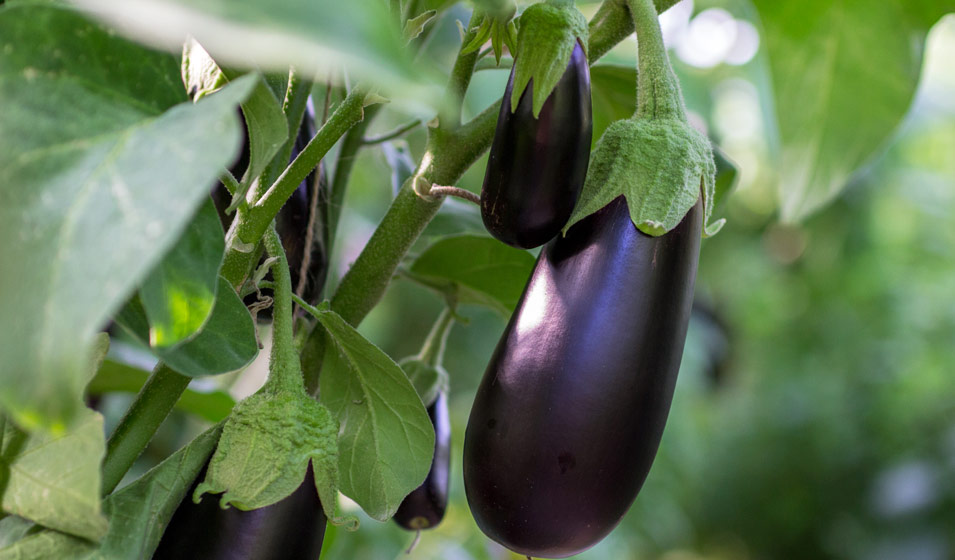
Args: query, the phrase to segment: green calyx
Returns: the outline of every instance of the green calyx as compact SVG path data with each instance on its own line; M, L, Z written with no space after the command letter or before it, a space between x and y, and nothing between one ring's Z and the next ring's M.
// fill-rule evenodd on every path
M704 238L716 234L726 220L709 223L715 192L715 164L708 139L684 121L676 119L626 119L612 123L595 146L585 182L577 206L563 230L565 234L572 225L599 210L622 194L626 199L632 221L640 231L652 236L659 236L675 228L702 195L704 206Z
M357 518L340 516L338 509L338 424L327 408L306 394L304 388L299 391L276 390L267 384L262 390L238 403L227 420L204 480L196 489L192 498L196 501L205 493L223 493L220 502L221 507L233 506L243 510L257 509L276 503L293 493L304 480L310 462L313 470L315 487L328 519L335 524L343 524L350 529L357 528Z
M661 236L675 227L702 196L704 209L703 237L715 236L726 220L708 223L713 210L716 191L716 165L709 140L688 123L678 81L667 57L653 0L627 0L638 35L638 72L637 111L633 118L613 122L607 129L594 148L586 179L577 205L570 219L563 229L564 233L577 222L601 209L619 196L624 195L633 224L646 235Z
M535 4L526 9L520 17L514 68L514 81L510 100L511 110L515 110L524 91L532 81L532 104L534 118L538 117L544 103L554 89L566 70L575 46L580 42L585 54L588 50L588 25L586 19L576 8L572 0L548 0L547 2Z
M496 62L500 63L505 45L512 54L516 52L517 38L516 24L512 19L516 13L516 5L512 2L505 2L501 9L490 12L486 11L471 20L476 24L472 29L475 33L470 41L462 47L462 55L477 51L490 39Z

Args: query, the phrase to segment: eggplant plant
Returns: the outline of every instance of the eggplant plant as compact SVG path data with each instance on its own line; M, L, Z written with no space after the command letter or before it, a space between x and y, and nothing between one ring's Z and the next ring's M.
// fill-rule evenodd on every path
M761 31L760 97L772 148L744 180L746 203L719 205L738 173L728 159L713 160L711 137L732 152L742 144L717 113L734 81L710 88L702 76L750 79L757 65L737 67L739 48L716 73L687 73L693 115L687 111L657 20L676 0L607 0L578 10L572 0L278 2L157 0L34 2L0 2L0 358L0 558L160 558L299 559L394 556L417 537L420 556L482 558L496 550L486 537L524 555L563 557L592 547L616 528L646 481L664 433L691 313L702 240L717 233L726 214L750 225L777 210L754 182L770 176L780 185L779 216L793 222L823 208L888 139L912 101L927 28L950 9L932 2L807 6L757 0L749 13L729 14L739 29ZM639 47L636 67L596 62L635 33ZM879 72L844 73L863 55L885 61ZM827 25L859 16L877 26ZM446 308L426 338L427 320L438 306ZM866 96L848 96L846 84L865 88ZM423 338L421 353L396 362Z

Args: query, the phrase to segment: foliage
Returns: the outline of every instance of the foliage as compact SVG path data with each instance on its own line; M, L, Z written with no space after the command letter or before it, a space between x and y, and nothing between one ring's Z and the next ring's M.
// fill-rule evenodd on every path
M217 446L208 484L235 505L252 508L279 501L302 482L307 461L320 462L315 481L326 511L385 521L428 473L435 437L422 400L450 385L455 458L477 381L533 267L534 256L484 236L476 208L415 193L417 183L478 190L506 76L501 54L542 40L512 25L522 17L510 2L457 3L441 0L257 3L166 0L43 2L12 0L0 6L0 291L0 505L0 558L148 558L164 527ZM714 205L727 228L703 245L695 313L668 428L648 482L620 529L580 558L667 557L688 553L700 558L814 558L951 557L952 414L952 229L955 133L951 70L922 60L924 52L953 52L955 29L947 2L704 0L666 14L690 38L695 20L715 9L755 27L761 47L752 62L704 69L673 57L699 153L708 152L705 135L729 157L716 161ZM316 202L331 210L322 237L333 241L324 306L299 304L292 334L258 325L246 306L291 305L290 296L266 279L260 242L286 198L320 161L334 179ZM595 140L637 109L636 83L650 83L626 41L592 68ZM464 502L459 461L452 460L451 504L444 520L410 557L505 558L476 528ZM368 523L348 535L330 526L323 557L392 557L411 539L391 524ZM578 4L590 21L588 52L593 63L634 30L624 1ZM434 314L449 303L459 321L442 364L404 371L392 357L417 354ZM263 377L259 348L271 340L321 391L254 392ZM309 95L325 127L289 167L290 143ZM102 471L125 472L113 450L131 447L144 452L118 491L103 482ZM403 161L388 165L379 146L361 139L399 127ZM235 191L226 232L207 193L221 179ZM633 176L659 169L658 150L641 141ZM250 162L234 183L226 172L240 153L242 111ZM703 172L694 168L683 181L690 192ZM415 177L393 193L390 176ZM337 503L334 478L353 502ZM155 394L157 375L174 380ZM525 15L546 6L519 4ZM413 117L429 126L401 128Z

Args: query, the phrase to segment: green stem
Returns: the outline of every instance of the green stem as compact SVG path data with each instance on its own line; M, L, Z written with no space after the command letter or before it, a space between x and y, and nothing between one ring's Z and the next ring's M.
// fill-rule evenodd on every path
M334 247L338 225L345 194L352 170L359 150L363 144L363 138L366 130L380 109L382 105L376 105L366 108L364 119L353 127L344 135L337 159L334 174L331 185L328 206L328 246L331 251Z
M152 438L159 426L168 415L189 383L190 379L176 372L161 362L156 367L113 433L108 440L102 471L102 494L106 495L112 492Z
M670 63L664 43L656 9L652 0L627 0L636 29L638 38L638 69L637 108L635 117L648 119L675 118L685 119L685 112L682 104L679 83Z
M235 221L227 236L227 250L221 272L234 286L240 285L253 266L254 249L281 208L298 186L338 140L352 127L363 119L364 91L356 88L340 105L305 148L257 202L245 212L240 208Z
M455 319L453 310L449 307L445 307L439 316L428 335L416 359L432 367L440 366L442 363L447 340Z
M299 391L303 390L300 361L294 343L291 279L287 259L280 239L273 225L265 235L264 243L269 255L278 260L272 265L273 285L273 324L269 374L266 384L267 390L280 391Z
M392 130L372 137L366 137L362 139L362 144L367 145L372 145L382 143L396 138L412 130L420 125L422 121L419 119L415 119Z
M462 52L464 46L469 44L476 34L476 29L467 32L463 39L454 64L451 71L450 77L442 103L438 118L439 128L444 131L453 131L461 125L461 111L464 97L474 72L474 68L480 55L476 50L466 54ZM475 9L468 27L480 17Z
M589 23L590 30L588 59L592 65L612 48L625 38L634 33L635 29L626 0L605 0ZM677 3L679 0L655 0L654 4L658 13L662 13Z

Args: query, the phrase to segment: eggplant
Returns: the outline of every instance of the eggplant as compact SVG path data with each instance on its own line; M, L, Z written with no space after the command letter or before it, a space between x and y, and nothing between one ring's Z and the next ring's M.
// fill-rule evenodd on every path
M431 468L424 482L403 500L393 518L398 525L407 530L424 530L437 526L443 518L447 507L450 467L451 432L447 396L443 391L428 408L428 413L435 430L435 449Z
M644 482L660 442L679 369L692 304L703 217L702 203L698 201L676 228L658 238L641 233L632 222L623 196L571 227L566 236L555 239L542 250L523 295L500 340L476 394L466 430L463 467L466 494L474 519L485 534L513 551L530 556L560 558L576 554L596 544L620 522Z
M586 54L578 41L566 70L553 91L544 103L538 118L534 118L532 107L532 81L522 93L516 110L512 112L510 103L515 74L512 70L504 95L490 152L481 195L481 213L486 228L496 238L512 246L523 248L538 247L554 237L567 222L579 197L588 166L592 133L590 78Z
M223 509L218 506L221 496L209 494L203 495L199 505L191 500L196 487L205 477L205 467L177 509L163 535L154 556L154 560L179 560L187 558L200 558L204 560L317 560L321 552L326 525L326 518L316 490L312 468L309 466L305 479L298 489L281 501L260 509L244 511L235 508Z

